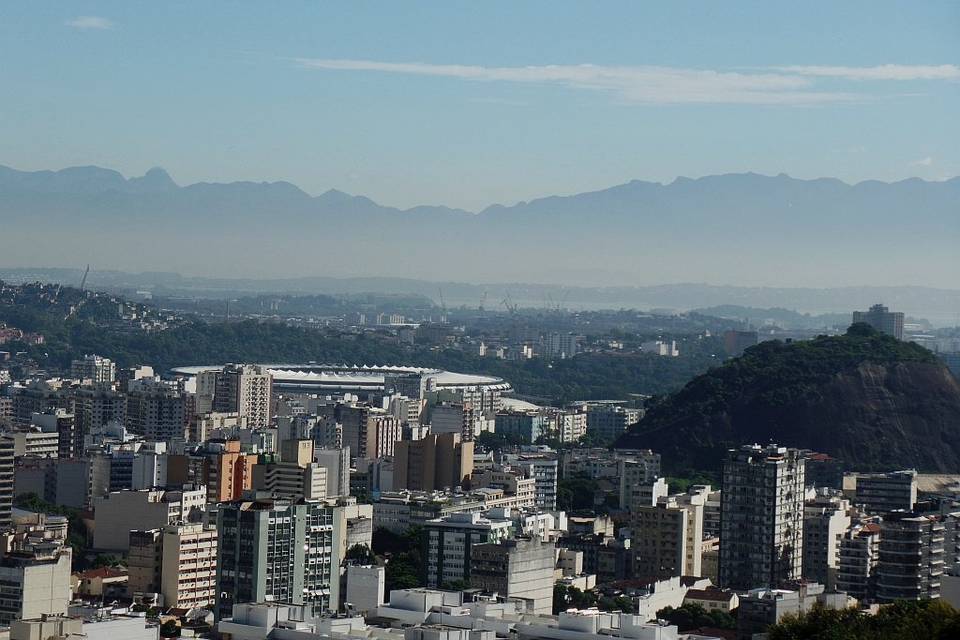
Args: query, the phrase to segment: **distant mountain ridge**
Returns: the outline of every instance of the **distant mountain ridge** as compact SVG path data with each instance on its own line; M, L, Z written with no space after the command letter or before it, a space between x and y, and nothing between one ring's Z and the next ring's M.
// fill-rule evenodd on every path
M681 176L668 183L634 180L607 188L566 196L547 196L510 205L492 204L475 213L494 215L515 212L539 213L546 210L554 214L575 211L584 204L604 207L608 212L623 209L632 210L640 197L655 201L672 191L685 191L691 195L704 194L715 196L720 192L736 198L738 189L775 185L777 193L800 197L812 189L822 195L839 196L852 190L867 193L877 193L896 186L941 185L956 196L954 189L960 190L960 176L948 180L931 182L914 177L894 182L867 180L852 184L834 178L798 179L782 174L771 176L748 172L707 176L695 179ZM288 181L265 182L237 181L226 183L199 182L181 186L174 182L167 171L160 167L153 167L142 176L126 178L118 171L91 165L71 167L58 170L23 171L0 164L0 191L24 191L55 194L138 193L169 193L181 191L224 193L232 191L245 194L258 191L315 201L326 205L355 207L362 206L397 212L435 211L462 214L471 212L458 208L433 205L420 205L405 209L379 204L367 197L330 189L314 197Z
M419 206L401 210L334 189L313 197L289 182L253 182L177 184L159 167L136 179L94 166L31 173L0 166L0 255L5 265L47 263L35 255L55 255L62 264L93 264L156 271L177 270L261 277L393 275L406 278L491 282L542 282L575 285L633 285L646 282L800 282L889 284L903 282L953 288L959 266L955 248L960 242L960 177L938 183L914 179L891 183L868 181L850 185L834 179L798 180L785 175L731 174L693 179L679 178L668 184L639 181L570 196L550 196L508 206L494 204L477 213L441 206ZM45 233L36 237L39 222Z

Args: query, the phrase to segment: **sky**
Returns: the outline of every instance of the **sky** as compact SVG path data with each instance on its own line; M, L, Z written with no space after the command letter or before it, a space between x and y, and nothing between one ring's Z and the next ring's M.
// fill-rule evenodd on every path
M598 189L635 179L669 182L676 178L745 171L809 178L829 176L852 182L868 179L897 180L912 176L939 181L960 173L960 2L668 2L282 2L4 2L0 12L0 164L31 170L95 164L136 176L161 165L181 184L203 181L287 180L316 195L332 187L394 206L441 204L477 210L487 205Z

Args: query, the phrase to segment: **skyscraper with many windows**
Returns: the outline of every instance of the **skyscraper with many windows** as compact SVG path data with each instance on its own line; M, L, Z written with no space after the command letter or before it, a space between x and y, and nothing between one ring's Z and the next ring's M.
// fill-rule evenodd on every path
M301 605L313 616L337 610L339 598L339 565L342 560L334 550L335 508L322 502L293 502L288 500L256 499L223 504L218 511L217 527L219 542L217 569L216 613L218 618L229 617L235 603L272 601Z
M776 587L801 578L803 550L804 492L804 459L798 450L772 445L749 445L730 451L724 464L721 497L721 523L719 579L721 586L736 589L750 589L760 587Z

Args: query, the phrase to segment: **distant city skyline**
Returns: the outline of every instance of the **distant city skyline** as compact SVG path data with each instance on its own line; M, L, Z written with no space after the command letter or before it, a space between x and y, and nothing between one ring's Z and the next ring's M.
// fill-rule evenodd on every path
M960 65L960 5L951 2L810 4L795 8L754 3L719 5L676 3L658 7L619 2L597 6L568 3L329 4L289 3L282 8L225 4L96 2L82 5L5 6L0 24L0 54L13 62L0 71L8 99L0 108L0 134L6 142L0 163L28 171L94 164L136 176L162 165L178 183L286 180L315 195L333 188L399 207L436 203L475 211L489 205L595 190L636 179L667 183L677 178L749 171L802 178L835 177L851 184L863 180L944 179L960 174Z

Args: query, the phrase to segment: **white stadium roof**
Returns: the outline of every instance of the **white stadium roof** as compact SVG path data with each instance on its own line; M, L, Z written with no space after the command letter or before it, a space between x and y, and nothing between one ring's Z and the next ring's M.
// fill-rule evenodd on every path
M476 374L456 373L437 369L391 365L373 366L365 365L357 366L309 363L305 364L267 364L259 365L269 370L276 386L339 390L364 389L383 389L385 376L393 374L420 374L435 380L438 388L450 388L483 387L507 391L511 389L510 384L502 378ZM223 365L178 367L172 370L175 375L194 376L203 371L220 369Z

